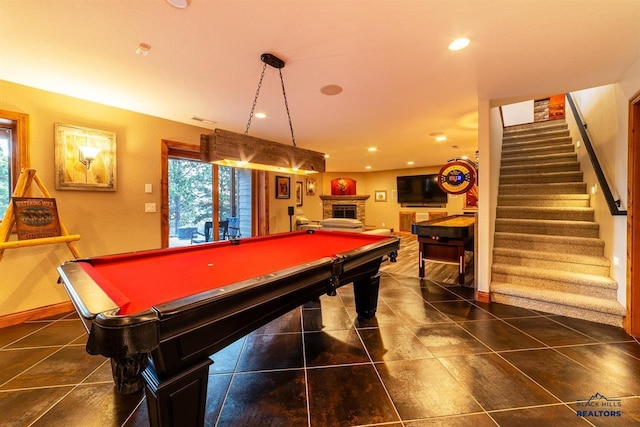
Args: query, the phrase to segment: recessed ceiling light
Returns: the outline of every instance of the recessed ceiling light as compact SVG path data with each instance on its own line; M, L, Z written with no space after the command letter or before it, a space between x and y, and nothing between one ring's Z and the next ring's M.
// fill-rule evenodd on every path
M409 161L408 160L407 165L414 165L414 161Z
M369 169L373 168L369 165L365 166L365 169Z
M168 3L177 8L179 8L183 9L189 6L190 0L166 0Z
M449 44L448 48L453 51L461 50L465 48L469 45L470 41L468 38L461 37L463 38L460 38L456 39Z
M375 147L369 147L368 150L370 152L376 152L377 150L377 148Z
M444 135L439 135L441 136L437 136L435 139L440 142L448 140L446 139L448 138Z
M341 86L334 84L330 84L322 87L321 86L320 92L324 94L329 96L333 96L339 94L344 90Z
M266 118L266 114L264 113L255 113L254 117L255 116L257 118Z
M330 155L328 154L324 154L324 158L326 159L330 158Z
M151 47L149 44L145 43L140 43L137 48L136 50L136 54L143 56L147 56L149 54Z

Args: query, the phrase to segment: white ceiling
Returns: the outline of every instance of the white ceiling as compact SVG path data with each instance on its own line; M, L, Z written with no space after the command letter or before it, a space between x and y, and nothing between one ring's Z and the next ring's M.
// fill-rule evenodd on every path
M416 167L440 165L452 157L473 156L477 146L477 106L479 100L528 99L617 82L640 56L640 0L217 0L191 0L187 9L178 9L163 0L0 0L0 79L195 125L203 124L191 119L194 115L218 122L214 126L241 133L245 130L262 67L260 55L268 51L287 61L282 70L297 146L329 153L328 171L359 172L368 164L374 171L404 168L413 160ZM292 142L277 69L268 66L255 112L266 112L268 119L253 119L249 135L287 143ZM447 50L448 43L460 35L471 39L470 47L457 53ZM335 97L320 94L321 86L339 84L345 90ZM147 57L134 54L139 43L152 45ZM429 133L445 132L449 140L438 144ZM366 152L369 145L378 147L377 153Z

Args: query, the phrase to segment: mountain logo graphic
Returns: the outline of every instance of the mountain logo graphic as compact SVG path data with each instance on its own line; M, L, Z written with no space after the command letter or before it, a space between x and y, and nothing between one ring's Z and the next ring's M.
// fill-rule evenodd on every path
M623 415L622 406L622 400L616 398L612 399L605 396L598 392L591 396L588 400L581 400L576 402L576 415L579 417L620 417Z
M619 402L622 400L620 399L610 399L606 397L598 392L596 394L592 395L589 399L585 401L581 401L581 402L585 402L585 406L592 406L589 404L593 401L598 401L598 400L610 402Z

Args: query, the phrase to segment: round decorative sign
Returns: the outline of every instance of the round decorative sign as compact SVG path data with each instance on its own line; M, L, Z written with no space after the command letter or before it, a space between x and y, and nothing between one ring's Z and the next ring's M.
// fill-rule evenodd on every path
M468 163L461 161L454 161L444 165L441 169L438 176L438 183L442 190L450 194L461 194L470 190L473 186L475 182L475 169Z

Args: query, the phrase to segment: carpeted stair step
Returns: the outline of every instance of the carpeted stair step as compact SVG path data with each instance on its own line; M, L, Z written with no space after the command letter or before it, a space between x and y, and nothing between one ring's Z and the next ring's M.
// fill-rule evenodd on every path
M622 327L622 317L626 315L626 309L615 300L611 300L585 295L569 294L553 290L539 289L529 286L496 282L491 284L491 295L492 301L540 311L612 325Z
M512 157L517 157L532 156L548 154L559 153L569 153L574 152L574 148L573 144L569 142L569 143L558 144L551 146L546 146L536 147L514 150L502 150L502 158L504 159Z
M572 272L606 276L610 276L611 262L605 257L581 255L513 249L509 248L494 248L493 255L493 263L536 268L546 268Z
M586 182L568 182L566 183L547 183L541 184L537 183L533 184L508 184L500 183L498 192L499 196L506 195L542 195L547 194L551 195L564 194L586 194Z
M594 221L594 209L589 207L541 207L519 206L497 206L496 211L496 218L527 219L552 220L563 221L561 220L576 221Z
M527 166L535 164L545 163L549 164L559 162L570 162L577 161L577 153L573 152L569 152L565 153L542 154L533 156L515 156L501 159L501 166Z
M572 140L567 131L567 136L557 136L559 137L541 135L536 138L518 139L514 139L507 143L503 141L502 148L502 152L510 152L516 150L530 149L535 148L550 147L567 144L572 144Z
M531 130L518 132L503 132L503 145L506 145L519 142L538 140L550 140L570 138L570 133L567 126L563 128L544 129L546 130L538 132L532 132Z
M594 221L594 211L590 206L590 200L567 124L561 120L514 126L504 130L495 224L491 290L491 301L619 326L627 309L617 301L617 284L611 277L611 263L604 255L604 241L599 238L599 224Z
M580 171L580 165L578 161L574 161L570 162L542 163L526 165L526 169L521 165L515 165L501 166L500 171L500 176L515 175L519 175L526 171L526 173L548 173L557 172Z
M500 185L505 184L525 184L548 183L582 182L583 174L581 171L570 171L568 172L558 172L540 173L532 174L526 173L502 176L500 177L499 182Z
M602 239L594 238L570 237L566 236L553 236L529 234L517 233L495 232L494 237L494 247L499 248L508 248L520 250L545 251L556 253L561 253L581 255L600 256L604 256L604 242Z
M568 128L567 123L562 119L557 120L542 122L531 123L527 124L510 126L505 128L503 132L503 136L508 136L528 134L539 132L539 133L543 133L552 132L558 130L564 130Z
M502 195L498 196L498 206L541 206L588 207L590 206L590 196L586 194L564 194L550 195L546 194L544 195Z
M617 296L617 284L613 279L603 276L580 273L528 267L507 265L494 263L492 267L492 282L508 283L516 285L526 285L542 289L546 289L553 290L580 295L588 295L608 299L615 299Z
M599 224L595 222L583 221L557 220L527 219L503 218L496 218L495 223L495 232L501 232L527 234L550 235L595 238L599 238Z

